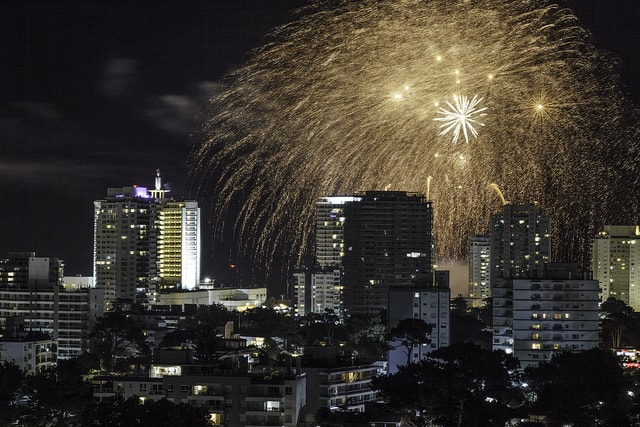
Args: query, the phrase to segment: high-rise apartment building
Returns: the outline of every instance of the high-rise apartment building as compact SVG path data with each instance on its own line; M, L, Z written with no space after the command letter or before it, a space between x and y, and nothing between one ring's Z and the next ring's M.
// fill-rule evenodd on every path
M342 265L342 258L344 254L344 224L346 220L345 212L345 203L350 203L359 201L361 197L351 196L333 196L321 198L316 204L317 211L316 220L315 251L315 256L317 264L321 267L333 267Z
M330 310L341 316L343 311L342 300L342 258L344 254L344 224L346 220L344 212L345 203L360 200L354 196L329 196L320 198L316 204L315 242L315 265L310 268L297 268L293 275L293 294L294 308L296 315L303 316L309 313L321 313L326 310Z
M116 303L154 302L156 292L163 289L193 289L198 286L200 273L200 211L196 201L176 201L166 197L167 190L163 190L159 172L157 172L154 189L149 191L146 187L136 186L120 188L109 188L105 199L94 201L94 274L96 287L104 290L105 303L109 309Z
M513 334L513 279L520 279L541 278L545 264L551 260L550 218L539 213L535 205L511 205L507 204L503 207L502 211L491 218L490 240L491 244L490 253L491 265L490 278L493 301L493 348L512 353L514 341Z
M63 286L63 263L56 258L44 257L36 257L32 251L26 253L10 253L8 258L0 260L0 328L5 329L8 335L16 338L33 333L46 334L56 346L57 359L63 359L78 356L89 349L89 335L94 323L103 313L102 290Z
M591 265L593 278L599 282L602 293L602 301L606 301L609 297L613 297L624 302L635 310L640 312L640 227L635 225L629 226L620 226L608 225L592 240L591 249Z
M469 261L469 287L468 291L472 307L480 307L484 304L484 300L491 296L490 277L491 266L490 257L490 237L483 235L473 235L470 240Z
M514 356L520 361L520 367L525 368L551 359L554 354L566 351L582 351L598 347L600 343L598 308L599 302L599 289L597 280L581 278L574 264L547 264L542 278L520 279L513 279L513 341Z
M419 277L432 273L434 264L433 235L433 217L431 204L423 194L398 191L368 191L356 196L360 199L346 202L344 206L345 221L344 226L343 286L345 309L352 314L377 314L383 309L387 309L389 304L389 286L412 286Z

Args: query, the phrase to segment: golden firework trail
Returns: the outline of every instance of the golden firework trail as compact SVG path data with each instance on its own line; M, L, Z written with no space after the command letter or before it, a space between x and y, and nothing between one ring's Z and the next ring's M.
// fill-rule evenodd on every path
M440 259L465 257L469 234L487 232L489 216L502 206L487 185L498 184L513 203L538 202L539 210L552 217L556 258L575 259L585 256L589 237L603 224L638 221L638 162L640 150L636 110L621 94L614 61L594 48L589 35L570 11L540 0L407 0L389 1L365 0L319 2L298 11L291 23L275 29L247 63L223 79L223 89L212 98L201 141L190 157L203 197L210 198L214 212L213 231L219 240L233 241L237 252L250 256L255 267L268 269L275 255L300 259L312 241L316 200L322 196L383 188L390 183L397 190L420 191L429 176L429 198L433 202Z

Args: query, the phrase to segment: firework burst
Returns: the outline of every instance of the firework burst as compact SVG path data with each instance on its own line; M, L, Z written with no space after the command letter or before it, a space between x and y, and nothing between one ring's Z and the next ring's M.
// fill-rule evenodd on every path
M435 229L440 259L464 257L470 232L486 232L490 214L500 209L501 199L487 186L493 182L514 203L538 203L541 211L553 217L556 257L574 259L585 256L588 239L602 224L635 221L638 208L638 138L636 110L621 96L614 62L593 47L589 36L571 12L540 0L470 0L410 0L388 1L364 0L318 2L298 12L292 23L276 29L247 64L225 78L221 92L213 97L201 144L193 151L192 166L204 195L211 198L214 209L214 231L219 239L233 241L238 252L250 255L254 266L267 269L276 253L296 260L306 252L314 229L315 200L321 196L382 188L427 192L427 182L435 213ZM458 138L473 136L473 143L453 144ZM448 104L451 94L476 94L470 99L460 95ZM485 125L479 133L480 118Z
M440 108L439 113L443 115L434 119L435 121L444 122L440 127L439 137L453 131L453 137L452 142L455 144L458 140L462 131L465 140L468 145L469 142L469 133L477 139L478 133L474 126L475 125L485 126L474 118L477 116L481 117L486 115L485 111L487 107L477 108L478 104L484 99L478 99L476 94L470 101L467 96L454 95L454 105L447 101L448 109L444 108Z

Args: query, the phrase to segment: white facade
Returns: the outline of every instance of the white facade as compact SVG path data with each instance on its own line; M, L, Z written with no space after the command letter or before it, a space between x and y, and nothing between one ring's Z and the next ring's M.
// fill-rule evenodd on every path
M192 290L198 288L200 277L201 237L200 209L196 201L176 201L164 196L170 191L162 189L159 171L156 176L155 189L150 191L145 187L138 186L119 188L108 188L106 199L94 201L94 274L96 287L104 289L107 308L111 308L117 300L154 304L157 293L163 289L178 289Z
M339 266L332 268L329 267L310 270L298 270L293 273L293 298L295 305L294 311L297 316L303 316L309 313L323 313L327 310L331 310L337 315L342 314L342 299L341 270Z
M264 305L267 299L267 288L230 288L204 289L192 291L170 292L157 294L157 305L176 305L184 307L186 305L209 305L220 304L230 311L236 310L240 311Z
M30 375L35 375L53 366L56 362L56 358L55 341L50 339L31 339L33 340L7 341L0 341L0 362L12 362L24 373Z
M594 280L566 279L515 279L513 283L513 340L514 356L519 359L521 369L545 361L549 361L553 354L564 351L581 351L598 347L600 342L599 338L598 313L599 293L598 282Z
M640 312L640 233L639 226L616 226L608 225L592 240L591 251L591 262L593 278L598 281L602 290L602 301L606 301L609 297L613 297L624 302L635 310Z
M441 347L447 347L450 343L450 291L447 277L446 286L428 288L420 287L391 287L389 293L389 330L395 327L400 320L411 318L421 319L432 327L430 338L431 343L416 345L412 350L412 354L407 354L408 349L398 341L389 341L390 349L388 353L388 371L390 375L398 371L398 366L406 365L408 360L412 363L418 362L423 359L431 352ZM435 274L443 274L448 272L439 271Z
M468 291L472 307L481 307L483 304L483 300L491 296L490 277L490 236L473 235L470 240L469 263L469 287Z
M104 300L102 290L94 289L86 289L68 292L59 286L54 288L33 290L25 289L0 289L0 327L5 328L7 324L7 318L16 317L24 319L24 332L38 332L48 334L57 343L57 358L64 359L78 356L87 351L89 346L89 334L97 319L103 315Z

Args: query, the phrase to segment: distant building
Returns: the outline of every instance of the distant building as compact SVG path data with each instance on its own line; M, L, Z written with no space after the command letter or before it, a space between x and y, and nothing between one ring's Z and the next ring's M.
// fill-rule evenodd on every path
M315 263L313 267L299 267L294 271L292 287L292 300L294 304L294 313L298 316L303 316L309 313L322 313L326 310L330 310L342 318L343 313L342 258L344 254L344 224L346 220L344 211L345 203L359 200L361 198L354 196L328 196L319 198L316 204L315 242L314 246Z
M163 190L159 170L155 180L155 189L151 190L140 186L108 189L106 198L94 201L94 274L96 287L104 290L106 307L110 309L117 303L135 303L154 304L157 292L164 289L196 289L200 279L200 211L196 201L177 201L165 197L168 190Z
M229 311L250 309L264 305L267 299L267 288L213 288L211 289L203 289L192 291L185 291L163 292L158 294L156 300L157 305L162 306L177 306L184 310L186 306L192 306L220 304L224 306Z
M470 238L469 259L469 287L468 292L472 307L481 307L484 303L484 299L491 297L490 274L491 269L490 250L490 237L482 235L475 235Z
M104 303L101 289L79 289L71 287L67 291L63 286L63 262L55 258L45 257L36 257L32 251L25 253L10 253L8 258L0 261L0 328L7 329L6 333L14 338L21 338L31 333L47 334L54 342L57 349L57 358L62 359L78 356L89 349L89 334L96 320L102 316Z
M406 365L408 360L412 363L421 361L431 352L441 347L447 347L450 343L450 298L449 271L435 271L435 281L429 277L421 284L419 283L414 286L391 286L389 292L388 331L390 331L397 326L399 321L406 319L420 319L431 326L430 343L423 343L414 347L411 354L407 354L408 349L398 340L389 341L388 364L388 372L392 374L397 372L399 366Z
M434 264L433 213L431 204L423 194L398 191L368 191L357 195L360 199L345 203L344 246L343 266L344 270L344 307L351 314L377 314L389 306L389 287L394 286L411 286L419 275L432 273Z
M540 214L534 205L507 205L503 206L502 212L492 216L490 235L491 246L490 250L491 268L490 277L493 302L493 349L513 353L513 280L522 279L541 278L543 273L545 264L551 261L551 239L550 235L551 223L550 218Z
M609 297L613 297L632 307L635 311L640 311L640 226L635 225L627 226L621 226L607 225L591 242L591 266L594 279L598 281L602 290L602 301L606 301Z
M570 264L552 264L547 265L542 278L532 279L513 279L513 340L514 356L519 359L521 369L549 360L555 354L566 351L582 351L598 347L600 343L600 335L598 311L599 299L598 281L579 277L577 266Z

